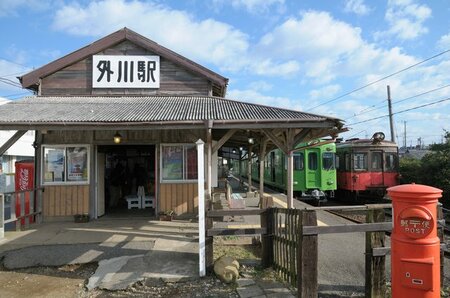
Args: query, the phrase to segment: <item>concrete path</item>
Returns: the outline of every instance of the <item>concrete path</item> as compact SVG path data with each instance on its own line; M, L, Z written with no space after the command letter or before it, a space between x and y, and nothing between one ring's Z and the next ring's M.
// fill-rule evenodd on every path
M154 278L172 281L198 277L198 224L185 221L164 222L141 219L113 220L102 219L86 223L44 223L31 230L20 232L6 232L6 240L0 242L0 255L6 268L13 269L37 266L59 266L67 264L99 262L99 267L88 283L88 289L99 288L111 290L124 289L136 282L145 278Z

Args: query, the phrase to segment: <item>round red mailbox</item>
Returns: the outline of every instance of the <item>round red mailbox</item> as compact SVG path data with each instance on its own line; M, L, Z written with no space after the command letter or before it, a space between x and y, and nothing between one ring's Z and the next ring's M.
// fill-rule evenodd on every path
M428 186L416 184L407 184L393 187L387 189L388 195L392 198L393 206L393 232L391 236L391 263L392 285L392 297L440 297L440 241L437 235L437 227L436 223L437 215L437 203L442 194L442 190Z

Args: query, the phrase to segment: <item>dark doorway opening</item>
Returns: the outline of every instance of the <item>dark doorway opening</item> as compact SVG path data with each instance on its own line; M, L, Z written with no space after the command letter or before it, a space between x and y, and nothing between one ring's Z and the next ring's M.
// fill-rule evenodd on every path
M105 189L104 204L106 215L132 215L155 216L156 204L155 188L156 184L155 145L115 145L113 146L99 146L98 153L105 153L105 164L104 181Z

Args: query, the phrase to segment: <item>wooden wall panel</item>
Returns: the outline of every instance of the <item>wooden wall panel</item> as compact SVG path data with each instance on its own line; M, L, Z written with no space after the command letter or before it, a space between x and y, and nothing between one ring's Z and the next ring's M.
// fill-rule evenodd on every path
M192 214L196 213L195 205L196 205L195 201L197 196L197 188L196 183L182 183L174 184L164 183L160 185L160 211L164 211L173 210L178 215Z
M76 214L87 213L89 212L89 185L71 185L63 186L57 185L59 186L45 186L45 190L43 194L43 210L44 216L72 216Z

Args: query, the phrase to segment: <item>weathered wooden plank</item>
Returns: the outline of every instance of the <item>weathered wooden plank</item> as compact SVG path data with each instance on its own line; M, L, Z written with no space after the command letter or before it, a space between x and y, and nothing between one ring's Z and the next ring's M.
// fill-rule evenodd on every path
M47 190L49 193L49 202L50 202L49 206L48 215L50 216L54 216L55 214L55 189L56 187L52 186L54 187L48 187Z
M66 209L67 201L66 192L67 186L61 186L60 189L60 215L62 216L66 216Z
M89 186L85 185L86 186L82 186L83 192L83 212L84 214L88 214L89 212Z
M73 215L72 212L72 192L73 186L68 186L66 189L66 215Z
M301 235L298 248L297 267L298 265L297 272L298 276L297 281L297 287L298 291L297 296L301 298L306 297L318 297L318 242L317 235ZM312 226L317 224L316 211L303 211L301 214L301 222L303 229L307 226Z
M207 236L216 236L237 235L259 235L268 233L266 228L254 228L234 229L216 228L212 228L207 231Z
M78 190L77 186L73 186L72 189L72 214L70 215L74 215L78 213Z
M374 248L383 248L385 245L385 231L381 232L367 232L365 240L366 242L365 265L365 296L369 298L381 297L385 297L386 291L386 283L385 256L374 256L372 252ZM372 210L374 209L368 211L366 218L367 223L385 222L385 214L383 209Z
M186 184L178 184L176 185L177 193L176 202L177 210L177 214L183 214L183 210L182 208L183 202L187 196L187 194L185 190L186 186Z
M226 209L222 210L212 210L207 212L206 216L209 217L231 216L235 216L254 215L261 215L261 214L266 212L267 209L237 209L233 210Z
M384 222L382 223L358 224L345 225L325 226L303 226L303 235L331 234L336 233L342 233L365 232L389 231L393 230L392 229L392 222Z
M83 195L82 186L77 186L77 191L78 195L77 202L77 214L82 214L83 212Z

